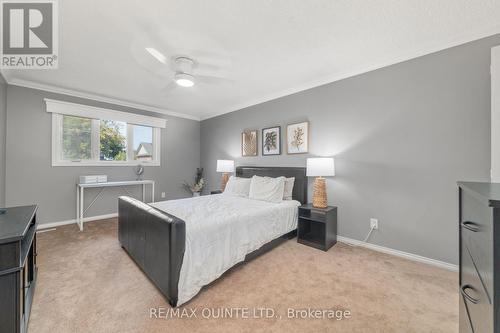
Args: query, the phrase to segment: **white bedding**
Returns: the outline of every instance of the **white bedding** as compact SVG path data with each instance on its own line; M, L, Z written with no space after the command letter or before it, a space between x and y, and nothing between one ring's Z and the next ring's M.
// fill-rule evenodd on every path
M192 198L159 202L150 205L186 221L186 246L178 284L178 306L188 301L198 293L202 287L213 281L234 265L244 260L246 255L272 240L295 229L297 225L299 201L292 200L274 203L221 194Z

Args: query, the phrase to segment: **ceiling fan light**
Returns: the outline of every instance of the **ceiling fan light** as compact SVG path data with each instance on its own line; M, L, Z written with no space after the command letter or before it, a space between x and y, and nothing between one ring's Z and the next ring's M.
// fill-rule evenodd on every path
M190 87L194 86L195 82L194 81L194 77L191 75L184 73L177 73L175 76L175 80L176 84L182 87Z

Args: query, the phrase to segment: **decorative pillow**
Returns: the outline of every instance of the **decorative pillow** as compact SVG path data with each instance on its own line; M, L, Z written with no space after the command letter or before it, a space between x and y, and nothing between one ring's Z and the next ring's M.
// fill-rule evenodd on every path
M249 198L252 199L260 200L279 203L283 200L284 190L286 177L281 177L275 178L267 177L253 176L250 185Z
M283 200L292 200L295 177L290 177L292 178L286 178L285 183L284 191Z
M223 193L226 194L243 197L248 197L249 195L251 179L249 178L244 178L231 176L228 181L226 185L225 189Z

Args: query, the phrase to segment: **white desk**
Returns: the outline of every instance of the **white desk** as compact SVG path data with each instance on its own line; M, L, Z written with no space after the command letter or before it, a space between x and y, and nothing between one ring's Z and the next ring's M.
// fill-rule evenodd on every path
M77 203L76 201L77 216L76 220L80 230L83 230L83 225L84 215L87 211L97 200L100 196L104 189L108 187L119 187L123 189L129 196L132 196L125 186L142 185L142 199L144 203L146 199L146 186L151 184L151 199L154 203L154 193L155 182L152 180L139 180L137 181L129 181L107 182L103 183L81 184L77 184ZM84 190L87 188L100 188L100 190L96 196L87 208L84 208Z

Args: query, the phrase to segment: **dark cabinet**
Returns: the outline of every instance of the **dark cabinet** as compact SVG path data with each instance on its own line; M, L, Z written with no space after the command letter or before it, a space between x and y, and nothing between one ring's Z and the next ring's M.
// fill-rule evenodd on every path
M37 271L36 254L36 230L37 226L36 217L37 206L25 206L19 207L8 208L0 215L0 332L4 333L15 332L26 332L35 288Z
M317 208L313 207L310 203L299 207L298 228L298 242L302 244L310 246L326 251L336 243L337 239L337 207Z
M458 289L460 300L459 310L460 320L460 332L500 332L500 279L500 184L484 183L459 182L459 284Z

